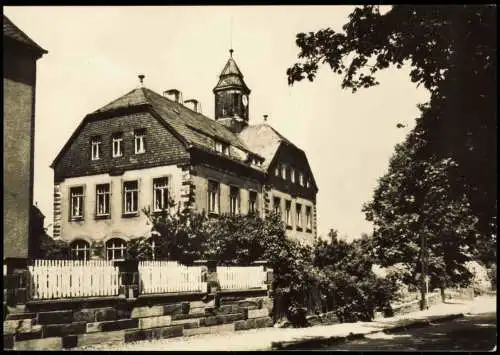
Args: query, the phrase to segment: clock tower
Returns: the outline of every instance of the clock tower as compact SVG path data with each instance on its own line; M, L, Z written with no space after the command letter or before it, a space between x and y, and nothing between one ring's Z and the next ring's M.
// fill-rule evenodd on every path
M229 128L235 133L239 133L248 125L249 115L249 95L251 91L244 82L242 74L232 56L234 51L230 48L230 57L220 75L219 81L213 91L215 98L215 119Z

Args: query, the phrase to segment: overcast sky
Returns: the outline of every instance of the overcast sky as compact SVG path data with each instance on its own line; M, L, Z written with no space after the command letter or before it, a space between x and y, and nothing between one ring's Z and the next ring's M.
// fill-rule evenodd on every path
M138 86L137 74L145 74L145 86L159 93L172 87L183 91L184 99L195 98L201 102L203 113L213 118L214 102L212 90L228 57L231 44L235 51L233 55L250 89L250 124L261 123L263 114L269 114L268 123L306 152L319 188L317 204L319 235L325 235L331 227L338 229L341 235L350 239L358 237L363 232L370 233L372 228L361 211L362 204L370 199L379 177L385 173L395 144L401 142L414 124L418 112L416 105L428 100L428 92L409 81L408 68L400 70L390 69L379 74L380 86L355 93L340 88L341 78L324 67L315 82L300 82L291 87L287 84L286 70L297 58L296 34L331 27L339 32L353 6L248 6L90 7L11 7L4 7L4 14L48 52L38 62L36 115L34 200L46 216L46 225L52 224L53 184L53 171L49 166L84 116ZM407 124L406 128L396 129L397 122Z

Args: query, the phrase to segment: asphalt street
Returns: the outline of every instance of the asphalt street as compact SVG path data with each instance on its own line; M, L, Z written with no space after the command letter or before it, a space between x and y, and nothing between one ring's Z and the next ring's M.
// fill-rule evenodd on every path
M398 332L393 334L377 333L368 335L363 339L356 340L324 348L322 350L376 351L490 351L496 348L497 340L496 312L464 315L466 317L440 323L435 323L428 326Z

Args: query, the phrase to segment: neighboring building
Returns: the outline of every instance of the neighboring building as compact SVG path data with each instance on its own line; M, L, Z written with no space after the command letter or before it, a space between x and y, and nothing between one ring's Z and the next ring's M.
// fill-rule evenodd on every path
M4 206L3 244L4 258L26 258L33 255L33 250L37 246L30 242L30 213L33 203L33 182L35 119L36 73L36 61L47 52L38 45L10 21L7 17L3 16L3 97L4 101L3 116L4 131L3 136L4 166L3 164L4 190L3 198Z
M54 170L54 237L59 237L71 243L76 255L88 257L88 250L94 241L103 241L108 259L121 259L128 239L150 236L151 227L141 209L151 207L154 212L167 208L188 208L199 212L206 211L209 215L226 213L245 214L255 209L262 217L278 208L287 224L287 235L305 242L312 242L316 235L316 195L318 190L304 152L283 137L267 124L249 125L248 89L230 51L231 55L214 90L215 100L215 120L201 114L197 100L182 100L182 94L177 90L168 90L161 95L141 86L86 116L51 165ZM178 206L169 206L169 198L176 202Z

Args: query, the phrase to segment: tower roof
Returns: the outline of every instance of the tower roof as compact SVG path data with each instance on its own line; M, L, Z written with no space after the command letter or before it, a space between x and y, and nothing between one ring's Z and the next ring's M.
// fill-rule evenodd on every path
M240 70L238 66L232 56L233 51L231 48L230 52L230 56L219 77L219 82L213 90L214 92L225 89L232 88L237 88L241 89L248 94L250 91L243 79L243 75Z
M48 52L36 43L27 35L21 30L9 19L3 14L3 34L4 38L9 38L20 43L26 47L31 49L41 56L42 55L48 53Z

